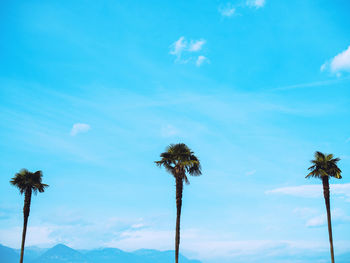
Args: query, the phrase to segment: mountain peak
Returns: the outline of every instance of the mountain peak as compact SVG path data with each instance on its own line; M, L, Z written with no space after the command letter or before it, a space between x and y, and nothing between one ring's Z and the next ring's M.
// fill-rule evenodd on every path
M69 247L68 246L61 243L58 244L51 248L52 249L64 249L68 248L69 249L73 249Z
M86 262L85 257L79 252L63 244L57 244L52 248L47 251L36 260L37 263L48 263L79 262Z
M174 251L161 251L150 249L142 249L138 251L128 252L115 248L102 248L90 250L78 251L71 248L63 244L58 244L42 253L33 255L30 258L28 254L25 254L26 262L35 263L114 263L118 262L125 263L168 263L173 262ZM15 250L4 246L0 246L0 263L17 263L19 258L19 254L15 252ZM200 263L199 261L189 260L181 255L181 263Z

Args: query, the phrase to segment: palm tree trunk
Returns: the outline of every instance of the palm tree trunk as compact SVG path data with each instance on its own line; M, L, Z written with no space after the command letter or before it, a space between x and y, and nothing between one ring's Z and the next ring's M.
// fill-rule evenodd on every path
M182 199L183 185L183 181L181 177L176 177L176 205L177 209L176 226L175 245L175 263L178 263L179 250L180 238L180 219L181 215Z
M331 255L331 259L332 263L334 263L335 262L334 257L333 241L332 232L331 220L330 201L330 197L329 182L329 178L328 176L324 176L322 177L323 187L324 197L326 206L327 214L328 229L329 235L330 249Z
M30 211L31 198L32 192L31 187L30 189L26 189L25 193L24 208L23 207L24 220L22 236L21 251L20 259L20 263L23 263L24 250L27 227L27 224Z

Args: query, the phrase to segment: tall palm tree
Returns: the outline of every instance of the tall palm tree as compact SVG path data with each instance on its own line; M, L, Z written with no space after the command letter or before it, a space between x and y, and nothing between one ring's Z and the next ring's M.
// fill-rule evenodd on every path
M30 211L32 193L37 194L37 192L42 193L48 185L42 183L42 171L37 171L33 173L23 168L19 173L16 173L14 177L11 179L10 183L19 189L20 193L25 195L23 212L24 216L24 220L22 236L20 263L23 263L23 259L25 242L27 228L27 224Z
M341 159L337 158L333 158L333 154L324 154L320 152L316 151L315 154L315 159L311 160L312 166L308 168L311 172L305 178L315 177L321 179L323 184L323 190L325 202L327 213L328 229L329 235L330 247L331 257L332 263L334 263L334 255L333 242L331 222L330 199L329 180L331 176L337 179L342 179L341 171L337 165L337 162Z
M178 144L172 144L167 147L166 151L160 154L161 160L155 162L159 167L164 166L166 170L174 176L176 184L176 202L177 212L176 223L175 246L175 263L178 263L179 248L180 240L180 220L182 203L183 183L190 184L186 174L193 176L197 176L201 175L201 169L200 162L191 150L183 143Z

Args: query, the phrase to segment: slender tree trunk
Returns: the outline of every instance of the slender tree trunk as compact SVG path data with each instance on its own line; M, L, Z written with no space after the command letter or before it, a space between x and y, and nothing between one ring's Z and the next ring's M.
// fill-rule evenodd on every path
M25 191L25 196L23 212L24 216L24 220L22 236L21 251L20 259L20 263L23 263L24 250L27 227L27 224L30 211L31 197L32 193L32 189L30 188Z
M333 242L332 231L331 220L330 201L330 197L329 182L329 178L328 176L324 176L322 177L323 187L324 197L326 206L327 214L328 229L329 235L330 249L331 255L331 259L332 263L335 263L334 256Z
M175 263L178 263L179 250L180 238L180 221L181 213L182 201L183 183L183 179L180 177L176 177L176 205L177 209L176 226L175 245Z

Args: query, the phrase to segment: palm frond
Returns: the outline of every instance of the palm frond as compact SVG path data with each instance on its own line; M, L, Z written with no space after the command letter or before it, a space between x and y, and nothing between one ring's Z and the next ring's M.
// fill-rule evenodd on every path
M28 190L32 190L35 194L38 192L44 192L45 188L49 187L48 186L47 184L43 184L42 181L42 176L43 176L41 171L37 171L33 173L25 169L23 169L18 173L16 173L14 177L10 180L10 183L19 189L20 193L22 194Z
M189 185L190 183L186 175L185 176L184 174L183 179L185 183L185 184Z
M166 170L174 176L181 176L185 183L189 183L187 176L180 175L181 171L185 171L182 173L187 173L193 176L197 176L201 175L201 168L200 163L198 159L187 145L183 143L179 143L177 144L171 144L167 146L166 151L160 154L161 160L155 162L157 166L164 166Z
M318 151L316 151L314 157L315 155L315 159L310 161L312 162L310 163L314 164L307 169L311 171L310 172L306 177L307 178L313 177L320 178L327 176L329 177L333 177L338 179L342 179L341 172L341 171L337 165L338 161L340 161L340 158L334 158L334 154L325 154Z

